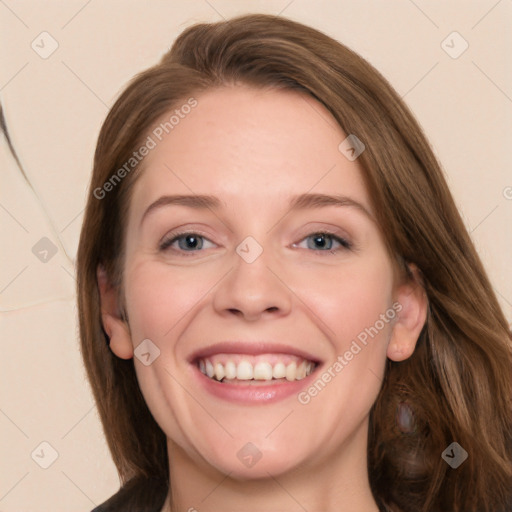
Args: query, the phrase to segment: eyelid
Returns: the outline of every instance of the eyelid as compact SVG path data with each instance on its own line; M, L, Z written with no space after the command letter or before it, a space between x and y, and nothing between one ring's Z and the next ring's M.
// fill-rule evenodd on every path
M346 230L337 225L319 222L311 222L301 228L298 233L294 238L302 240L307 237L316 234L325 234L342 239L349 243L354 244L354 237Z
M196 234L209 239L210 235L207 230L203 228L203 224L199 223L183 223L172 228L165 232L165 233L161 239L162 241L170 238L171 237L175 237L183 235L192 234Z

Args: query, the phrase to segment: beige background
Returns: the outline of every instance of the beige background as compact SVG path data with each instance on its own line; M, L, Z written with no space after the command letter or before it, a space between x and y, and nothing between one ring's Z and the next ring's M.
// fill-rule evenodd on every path
M0 231L2 243L0 274L1 365L0 424L1 464L0 511L89 511L116 491L119 483L107 450L78 351L74 286L74 262L94 147L99 127L115 97L134 74L158 61L179 32L196 21L214 21L247 12L279 13L323 30L353 48L383 72L416 114L446 171L449 184L487 269L507 318L512 320L512 273L510 268L512 204L512 176L510 170L510 142L512 138L511 0L451 1L402 0L398 1L234 1L214 0L137 2L88 0L41 2L2 0L0 4L1 63L0 70L1 98L13 142L27 176L27 183L8 151L5 140L0 140L1 181L0 196ZM38 54L50 51L52 40L42 32L47 31L59 46L46 60ZM40 253L51 246L47 241L32 249L44 236L50 240L57 253ZM470 47L457 58L451 58L463 49L464 39Z

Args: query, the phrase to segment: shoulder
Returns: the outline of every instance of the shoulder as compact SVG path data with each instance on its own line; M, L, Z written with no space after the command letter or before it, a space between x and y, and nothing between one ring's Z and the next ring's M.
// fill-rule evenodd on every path
M123 485L116 494L112 496L106 501L93 509L91 512L160 512L166 498L168 490L168 484L166 480L154 478L134 478Z

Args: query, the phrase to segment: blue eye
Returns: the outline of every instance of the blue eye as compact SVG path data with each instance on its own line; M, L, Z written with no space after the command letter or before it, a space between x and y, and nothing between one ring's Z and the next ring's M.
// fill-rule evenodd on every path
M201 249L205 248L204 245L209 243L212 244L209 240L202 236L195 233L188 233L179 234L176 236L171 235L160 244L159 249L163 251L173 246L177 241L178 247L173 249L186 252L196 252Z
M307 243L307 249L311 249L320 252L336 252L343 249L348 250L352 249L352 244L345 239L331 233L323 232L317 232L309 235L300 242L312 240L312 243ZM334 246L338 243L338 247Z
M189 253L198 252L203 249L212 248L215 244L203 236L192 232L184 233L173 233L163 240L159 246L159 251L164 251L170 248L175 251ZM320 253L325 252L332 254L341 250L352 250L352 244L345 239L331 233L325 232L317 232L309 235L297 244L292 244L296 247L300 247L300 244L307 240L306 248Z

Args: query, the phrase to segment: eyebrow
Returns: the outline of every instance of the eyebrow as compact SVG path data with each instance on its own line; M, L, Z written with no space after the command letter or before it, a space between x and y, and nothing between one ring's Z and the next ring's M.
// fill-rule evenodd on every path
M179 205L200 210L209 209L215 210L220 208L221 202L217 197L209 195L166 195L161 197L149 205L142 216L140 224L142 224L146 217L152 212L166 206Z
M290 202L289 209L291 211L332 206L341 207L345 206L352 207L358 210L362 213L366 215L369 219L373 220L373 216L363 204L347 196L339 195L313 194L307 193L293 197Z
M330 206L343 207L352 207L364 214L372 221L374 216L359 202L349 197L341 195L333 195L305 193L291 198L288 207L288 212L293 211L326 207ZM141 220L141 224L150 213L160 208L175 205L185 206L193 209L202 210L208 209L213 210L217 210L222 206L222 202L216 197L211 195L165 195L150 204L144 213Z

